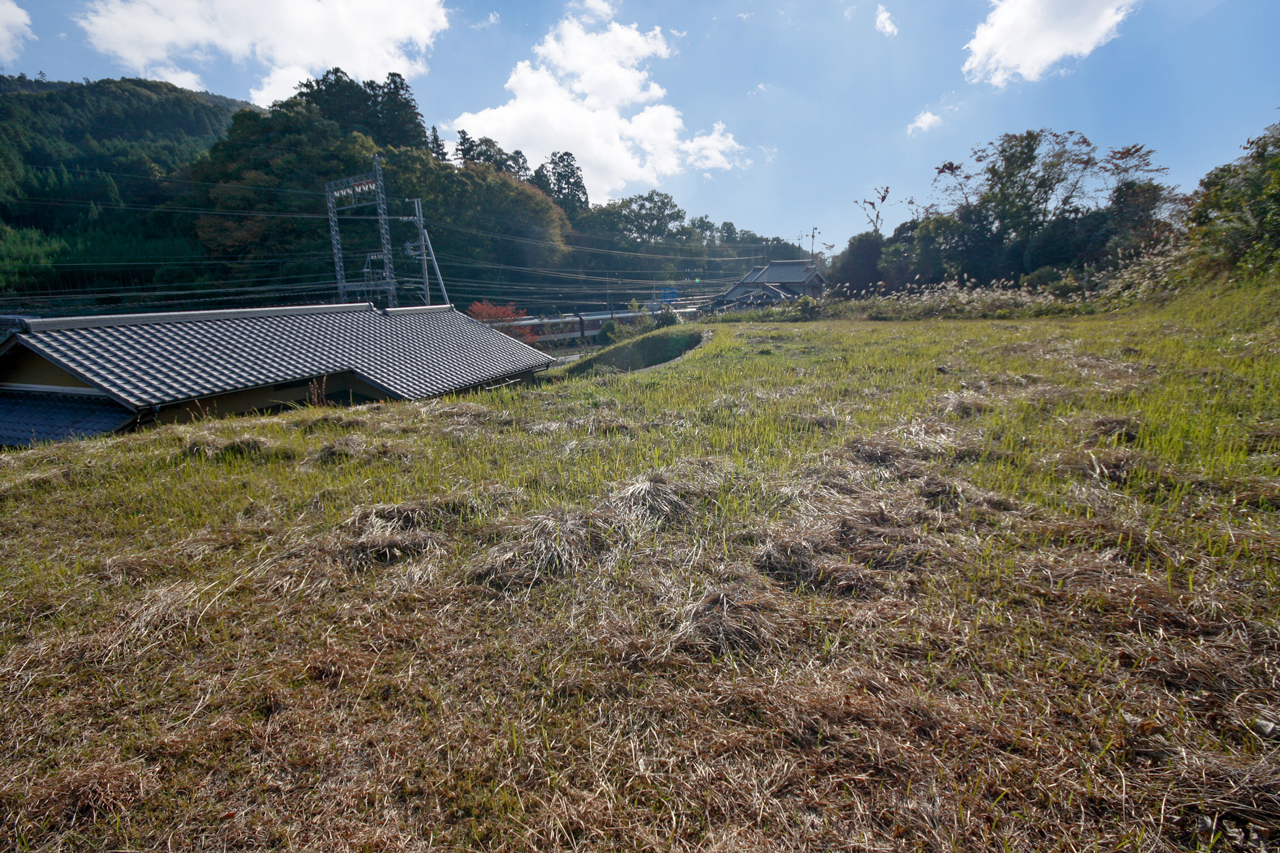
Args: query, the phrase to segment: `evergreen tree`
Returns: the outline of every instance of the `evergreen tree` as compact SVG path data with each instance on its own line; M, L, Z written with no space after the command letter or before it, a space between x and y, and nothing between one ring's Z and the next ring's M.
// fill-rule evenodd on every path
M571 222L575 222L591 208L581 171L573 154L569 152L553 152L545 163L539 166L529 179L531 183L553 199L565 212Z
M439 134L437 128L433 125L430 130L426 147L428 151L440 161L445 162L449 161L449 155L446 147Z
M344 134L354 131L364 133L380 145L398 147L427 147L429 140L411 90L402 75L390 73L383 84L375 81L358 82L336 66L318 78L304 81L297 86L295 98L316 107L325 118L337 123Z

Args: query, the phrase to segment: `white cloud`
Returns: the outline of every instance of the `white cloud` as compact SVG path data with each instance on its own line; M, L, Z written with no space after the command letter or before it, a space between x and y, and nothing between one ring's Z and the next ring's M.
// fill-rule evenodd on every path
M489 13L487 19L471 25L472 29L483 29L500 23L500 14L495 11Z
M92 0L78 21L94 47L139 74L169 79L182 85L199 80L198 67L219 53L239 62L252 61L265 66L259 86L250 93L262 105L291 94L295 83L338 65L358 79L380 78L393 71L410 77L426 73L425 52L432 46L435 36L449 26L443 0L425 0L412 4L396 0L118 0Z
M875 26L878 31L887 36L894 36L899 32L892 19L890 14L883 5L878 5L877 9Z
M987 81L1000 88L1017 75L1029 81L1039 80L1054 64L1067 57L1084 57L1116 36L1120 24L1138 5L1139 0L992 0L994 8L978 27L972 40L966 46L970 54L962 69L970 82Z
M843 16L846 20L851 20L854 12L856 8L855 6L849 6L844 9Z
M608 20L612 18L617 10L606 0L581 0L581 2L572 4L577 8L581 9L586 18L597 20Z
M669 57L673 52L659 27L642 33L635 24L624 26L610 20L602 29L583 16L570 15L561 20L533 50L536 61L519 61L505 85L512 97L506 104L458 116L447 127L495 139L506 149L521 149L532 163L542 162L553 151L572 151L580 166L590 195L598 201L633 183L654 186L664 178L688 170L729 169L750 164L740 159L742 148L720 122L710 132L688 136L679 109L662 102L668 93L651 78L646 62Z
M927 110L923 110L907 128L908 135L913 135L917 132L928 131L940 125L943 121L941 117Z
M0 61L9 62L15 61L21 53L23 41L36 38L30 28L30 15L12 0L0 0Z

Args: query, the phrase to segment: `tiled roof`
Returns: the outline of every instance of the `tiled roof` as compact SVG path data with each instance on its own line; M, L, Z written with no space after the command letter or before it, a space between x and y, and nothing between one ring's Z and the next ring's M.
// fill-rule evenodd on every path
M742 283L768 283L777 284L805 282L815 275L821 279L821 274L816 271L811 262L803 260L795 261L773 261L766 267L756 267L741 280Z
M549 367L553 359L446 306L379 310L368 304L28 320L16 337L21 343L134 410L349 370L398 398L424 398L485 384L524 372Z
M106 398L84 397L14 391L0 391L0 446L26 446L35 442L60 440L77 436L89 436L117 430L134 419L134 413L117 403Z

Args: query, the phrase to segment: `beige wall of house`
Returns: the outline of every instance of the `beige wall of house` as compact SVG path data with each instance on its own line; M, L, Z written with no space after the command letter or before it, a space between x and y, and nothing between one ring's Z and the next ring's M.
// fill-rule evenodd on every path
M268 411L304 404L322 398L341 403L357 403L387 399L386 393L351 373L329 375L313 380L282 383L272 386L235 392L186 402L161 409L155 420L160 423L181 423L208 417L217 417L259 411Z
M93 387L24 346L19 344L0 356L0 383L77 388L83 389Z

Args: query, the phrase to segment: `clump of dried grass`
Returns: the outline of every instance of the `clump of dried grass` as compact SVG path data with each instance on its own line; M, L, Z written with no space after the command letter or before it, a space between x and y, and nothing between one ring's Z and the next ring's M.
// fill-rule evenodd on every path
M497 427L514 425L518 422L509 412L491 409L483 405L468 401L446 400L435 400L420 404L419 410L423 416L441 418L446 420L456 427L473 427L486 426Z
M1247 451L1252 454L1280 452L1280 421L1272 420L1258 422L1250 432L1246 443Z
M346 562L357 570L379 565L387 565L414 557L429 554L440 555L448 552L448 539L432 531L384 529L367 531L357 539L339 546L338 551Z
M338 534L320 538L316 546L321 553L352 569L359 570L388 565L424 555L442 555L450 549L448 537L434 528L453 526L459 519L475 512L477 508L466 495L446 494L396 504L377 504L357 508L342 524Z
M1089 450L1085 450L1081 452L1069 451L1057 454L1054 459L1054 470L1060 474L1073 474L1086 476L1100 482L1124 486L1135 472L1153 470L1151 462L1141 454L1129 448L1120 447Z
M1086 446L1096 446L1102 444L1129 445L1137 441L1142 427L1142 421L1137 415L1125 416L1100 417L1095 419L1088 424L1085 440Z
M672 649L697 656L718 656L733 652L755 654L775 646L781 639L775 622L779 615L777 605L765 594L742 585L710 590L686 609L679 627L672 638Z
M871 512L843 517L837 520L834 532L835 545L844 555L874 571L891 573L914 572L931 567L939 568L952 564L958 557L954 550L935 537L929 536L912 526L900 526L897 520L879 507Z
M1105 630L1120 632L1150 632L1186 636L1214 635L1224 629L1221 623L1193 612L1194 601L1188 595L1180 595L1144 576L1135 576L1118 551L1083 554L1055 549L1042 549L1023 556L1020 560L1030 567L1029 575L1038 582L1038 594L1065 609L1100 623ZM1202 611L1209 602L1202 600L1198 603Z
M228 439L209 433L200 433L189 439L183 451L184 455L190 457L202 457L213 460L240 458L262 461L279 460L288 460L294 458L293 451L274 442L258 436L242 435Z
M408 530L447 527L476 518L483 509L469 495L457 492L449 492L394 504L380 504L358 507L342 525L350 530L365 531L379 527L391 530Z
M197 620L201 611L198 605L200 590L194 583L183 581L166 586L153 588L144 593L140 602L119 615L111 626L96 636L84 638L78 643L80 653L85 659L103 663L108 663L127 656L136 656L164 642L170 635L190 628Z
M640 476L615 490L609 502L627 516L640 523L664 526L682 523L692 515L693 509L688 499L693 491L690 485L671 480L660 472L651 472Z
M170 571L174 563L174 556L160 548L143 554L116 555L106 560L96 574L100 581L107 584L134 584L148 577Z
M835 544L830 537L830 530L809 530L805 533L784 532L773 536L755 551L752 557L752 565L756 570L794 592L815 592L838 597L871 597L884 591L884 585L861 567L829 558L821 552L832 549Z
M949 392L942 395L939 399L937 405L941 414L962 418L967 418L993 411L993 405L989 399L974 393L963 393Z
M94 760L74 768L67 768L36 784L28 793L28 812L23 815L24 823L38 822L55 825L68 830L80 824L90 824L99 819L119 817L145 800L149 788L154 786L154 773L147 770L141 760L123 762L118 760Z
M531 587L547 579L582 572L609 550L620 521L615 514L606 510L553 509L499 525L495 530L502 540L471 564L467 574L468 582L488 585L501 590Z
M1077 548L1116 557L1136 568L1184 571L1186 567L1182 555L1161 531L1123 520L1109 513L1099 512L1089 517L1059 516L1022 519L1017 533L1025 541Z
M352 433L324 445L307 455L307 462L325 465L342 463L350 461L368 461L396 457L407 458L410 454L406 448L397 446L387 441L372 441L360 433Z
M304 419L296 423L297 428L307 433L328 429L345 430L351 430L363 428L368 425L367 419L338 413L327 413L318 416Z
M897 466L914 461L914 454L898 442L879 437L861 437L848 440L844 446L845 453L852 461L871 466Z

